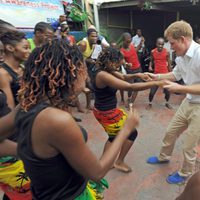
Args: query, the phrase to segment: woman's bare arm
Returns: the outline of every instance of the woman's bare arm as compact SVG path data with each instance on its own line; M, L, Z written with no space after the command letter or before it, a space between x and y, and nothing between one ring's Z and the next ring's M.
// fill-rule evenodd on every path
M112 75L107 72L103 71L102 71L98 73L96 77L96 83L97 87L102 88L109 86L116 89L123 90L130 90L139 91L144 90L150 88L155 85L158 86L162 85L162 82L158 81L151 81L142 83L134 83L132 84L122 80Z
M47 110L40 114L35 121L32 136L34 138L36 134L38 138L42 136L40 135L45 135L43 142L40 147L38 146L37 139L32 142L36 155L44 157L47 151L57 151L63 154L66 159L74 169L85 177L91 179L95 181L99 181L109 170L113 164L124 142L127 138L132 130L137 126L138 122L138 116L135 112L129 116L125 125L109 148L109 150L104 153L100 160L95 156L85 143L80 129L70 114L66 113L66 112L54 109ZM47 148L41 149L47 144Z
M16 114L19 109L19 106L18 106L8 114L0 119L0 140L6 139L6 138L14 133L15 127L15 118Z

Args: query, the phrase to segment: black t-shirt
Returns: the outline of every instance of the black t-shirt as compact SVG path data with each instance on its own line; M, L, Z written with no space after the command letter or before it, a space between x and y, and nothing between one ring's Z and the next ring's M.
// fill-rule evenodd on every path
M25 170L27 174L31 180L31 188L33 195L33 200L73 200L82 193L86 186L87 180L79 174L74 170L63 156L61 153L56 156L48 159L42 159L35 155L32 148L31 135L32 126L35 118L42 110L50 106L45 103L36 105L27 112L19 111L16 117L16 125L19 131L18 150L19 157L23 161Z

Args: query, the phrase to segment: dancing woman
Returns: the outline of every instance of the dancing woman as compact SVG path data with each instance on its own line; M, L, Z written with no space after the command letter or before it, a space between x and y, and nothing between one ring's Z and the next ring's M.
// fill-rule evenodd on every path
M34 50L25 65L25 69L22 79L21 88L19 92L20 110L17 114L16 119L16 125L20 134L18 145L18 153L24 164L25 169L31 180L33 199L42 200L58 199L61 200L71 199L80 200L86 199L88 200L95 199L95 196L87 184L89 179L99 181L106 174L113 164L124 142L129 135L132 129L134 129L138 123L138 116L133 112L120 132L108 151L98 160L87 146L80 128L74 120L72 116L67 111L69 102L73 100L85 86L85 80L87 76L87 72L82 55L76 46L71 46L64 41L60 40L54 40L41 47Z
M93 83L95 98L94 108L93 112L96 118L104 128L108 136L108 140L105 145L104 152L108 151L108 146L114 141L119 132L122 128L127 118L127 113L122 109L117 107L117 101L116 94L117 90L124 90L128 91L133 90L135 91L144 90L156 85L158 86L163 83L154 81L142 83L130 83L126 81L136 78L140 78L145 80L149 77L141 73L133 74L122 74L117 71L124 62L123 55L117 50L113 48L109 47L102 52L98 58L96 66L93 72ZM114 167L124 172L130 172L131 168L124 162L124 159L136 138L138 133L136 129L133 129L129 137L124 142L119 155L115 162Z

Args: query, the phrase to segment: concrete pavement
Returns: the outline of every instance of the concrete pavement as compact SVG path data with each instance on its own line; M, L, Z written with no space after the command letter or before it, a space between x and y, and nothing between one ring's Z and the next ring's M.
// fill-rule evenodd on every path
M171 163L158 166L153 166L146 163L147 158L152 155L158 155L161 145L162 138L164 137L166 128L170 120L184 97L185 96L172 94L170 101L174 109L172 110L167 109L164 105L164 96L161 89L159 90L154 98L152 110L147 111L145 108L148 102L148 91L139 92L138 96L136 99L134 106L138 111L140 116L140 124L138 128L139 135L128 155L126 161L133 169L132 173L125 174L114 169L109 172L106 177L111 187L105 192L105 200L173 200L180 194L184 187L184 186L171 185L166 182L166 177L181 166L182 158L182 154L181 145L184 134L178 139L172 158ZM74 115L83 119L81 123L89 132L89 140L88 144L96 155L100 157L105 143L107 139L106 135L102 127L95 119L91 113L87 114L80 114L75 111ZM82 101L83 105L84 101Z
M171 162L169 164L165 164L158 166L153 166L146 163L147 158L152 155L158 155L161 145L162 138L164 137L166 128L170 120L184 97L185 96L172 94L170 101L174 109L172 110L167 109L164 105L164 97L162 90L158 90L153 102L153 106L151 110L147 111L145 108L148 102L148 95L149 91L144 91L139 93L134 106L138 111L140 116L140 124L138 128L139 135L128 155L126 161L133 169L131 173L126 174L116 170L117 169L112 169L106 176L107 180L109 181L110 187L105 193L105 200L173 200L180 194L184 187L185 186L172 185L168 184L165 179L169 174L177 169L181 166L182 158L182 151L181 146L184 134L177 141ZM73 115L82 119L81 125L87 129L89 136L88 144L94 153L99 157L101 156L104 145L107 139L107 137L102 127L96 120L91 112L87 114L78 113L74 107L73 110ZM85 106L85 99L84 95L80 95L80 100L83 106Z

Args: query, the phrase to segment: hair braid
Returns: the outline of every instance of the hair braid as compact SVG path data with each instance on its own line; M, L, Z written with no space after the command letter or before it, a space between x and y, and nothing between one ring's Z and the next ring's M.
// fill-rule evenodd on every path
M70 46L64 41L56 39L48 43L41 47L34 50L25 64L25 69L21 84L21 88L19 92L19 97L22 109L26 111L30 109L34 105L46 98L55 106L60 108L67 107L69 97L74 93L74 89L79 81L84 81L87 74L82 55L76 46Z
M120 51L114 48L110 47L108 48L107 48L101 52L97 60L96 64L103 70L107 71L107 67L109 63L113 62L113 63L115 62L116 63L120 61L123 57L123 56Z

